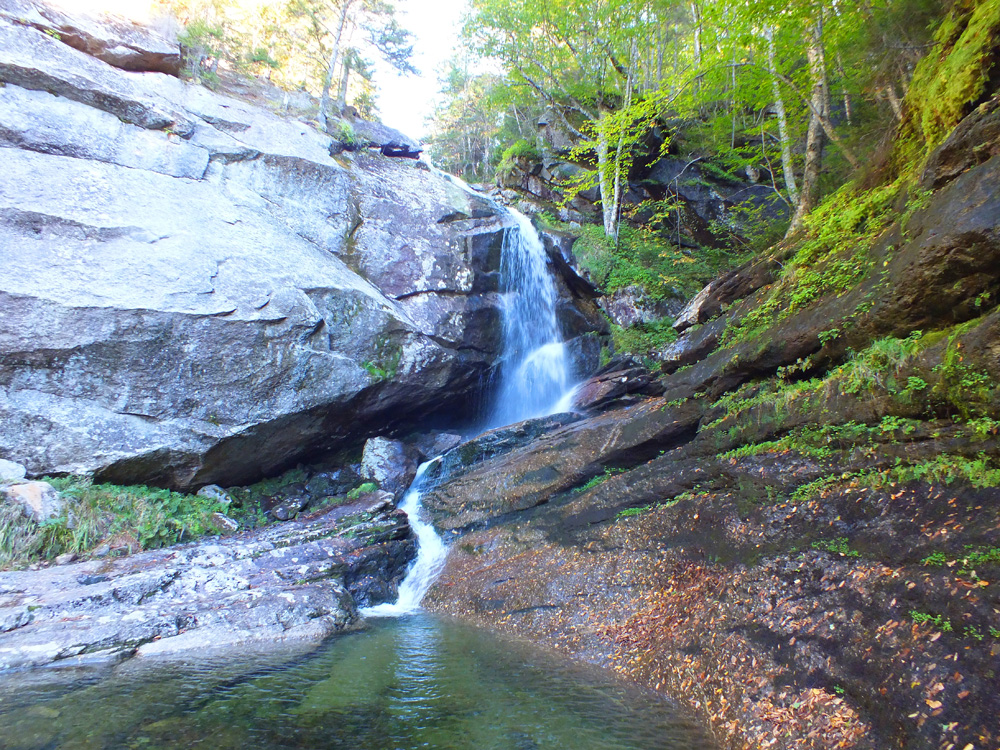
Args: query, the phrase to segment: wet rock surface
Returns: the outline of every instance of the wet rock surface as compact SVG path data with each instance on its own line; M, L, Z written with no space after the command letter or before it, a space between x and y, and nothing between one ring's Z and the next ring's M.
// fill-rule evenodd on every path
M622 407L629 396L637 400L643 400L645 396L660 395L663 389L655 375L646 367L628 358L620 358L610 362L585 381L579 385L573 401L575 408L586 411L602 409L613 405Z
M415 550L405 515L395 510L383 495L374 495L249 533L118 558L64 564L39 570L0 573L0 670L113 661L136 655L160 655L282 641L315 641L359 624L356 607L391 599Z
M721 741L733 747L971 750L1000 744L1000 692L996 666L1000 651L1000 447L996 425L1000 423L1000 315L997 282L1000 159L990 145L996 117L992 99L971 115L929 160L923 183L936 189L910 205L910 214L872 238L868 271L847 291L822 294L787 315L780 305L755 329L733 336L733 327L767 300L795 243L778 246L772 258L747 264L704 289L680 316L681 337L663 354L662 396L585 417L447 476L425 498L437 522L456 536L445 572L429 597L429 606L497 629L537 639L690 702L712 723ZM598 399L614 379L589 383Z
M688 701L712 721L720 736L739 746L814 748L938 748L951 743L990 747L1000 738L994 719L1000 709L991 666L1000 654L998 629L1000 557L971 571L961 560L973 550L1000 549L999 490L915 482L876 488L849 478L862 466L892 466L892 451L954 449L953 435L931 449L928 430L904 446L886 444L865 459L849 448L820 460L789 449L740 458L720 457L712 431L647 461L570 490L554 479L541 502L524 503L517 451L471 469L478 482L494 488L492 522L470 528L453 544L446 571L429 596L430 608L544 642ZM613 444L596 454L589 440L562 447L612 466ZM817 479L849 477L811 495L796 496L795 490ZM569 426L601 434L598 417ZM656 398L644 414L675 412ZM447 479L433 494L444 498L457 492ZM469 495L464 475L452 480Z
M246 484L376 435L411 429L429 414L462 410L475 400L500 347L496 282L504 225L494 205L413 162L367 153L330 157L331 138L309 124L163 74L123 70L9 14L0 20L0 143L5 167L0 180L0 415L0 454L25 465L30 477L50 473L94 473L104 482L153 484L186 490L209 484Z

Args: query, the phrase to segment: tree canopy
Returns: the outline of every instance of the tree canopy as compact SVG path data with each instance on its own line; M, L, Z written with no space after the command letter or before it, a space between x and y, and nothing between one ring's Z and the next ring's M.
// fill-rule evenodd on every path
M592 183L600 188L605 232L614 237L622 207L623 183L643 132L659 125L669 138L672 122L685 121L689 140L731 172L754 170L793 208L795 227L821 196L859 168L881 138L903 117L902 103L915 66L929 45L933 22L942 15L944 0L875 0L846 4L833 0L617 0L470 0L463 34L474 61L453 68L467 72L478 59L498 67L499 73L447 77L435 127L436 154L470 134L477 146L458 149L478 165L472 171L485 178L487 161L496 169L504 151L520 139L536 146L538 116L557 117L579 143L574 157L591 166L591 177L577 178L579 186Z

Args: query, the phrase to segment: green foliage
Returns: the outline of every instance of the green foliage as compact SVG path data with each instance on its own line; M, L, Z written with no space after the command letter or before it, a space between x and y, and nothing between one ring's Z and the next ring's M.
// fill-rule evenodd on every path
M923 613L912 609L909 614L916 624L930 624L937 628L943 632L953 632L953 627L949 620L942 615L934 615L927 613Z
M624 472L626 469L608 467L604 469L604 472L593 477L583 485L574 489L574 493L581 493L591 489L603 483L616 474Z
M375 491L378 489L378 485L373 482L366 482L354 488L348 492L347 497L350 500L356 500L363 494L367 494Z
M393 379L397 374L402 355L402 347L386 338L376 342L376 351L379 361L364 361L360 364L369 374L376 383Z
M778 452L787 449L782 441L766 441L761 443L756 443L746 444L726 452L719 454L719 458L726 460L747 458L765 453Z
M536 137L534 121L540 114L540 108L524 91L506 86L502 77L494 73L471 73L468 59L457 57L452 59L439 79L440 89L439 103L432 118L430 135L427 140L429 152L435 164L470 181L492 181L505 144Z
M617 519L640 516L652 510L657 505L653 504L642 506L629 508L619 511L616 515Z
M102 544L109 544L113 550L132 552L165 546L219 531L212 518L213 513L226 511L224 507L212 499L144 486L122 486L107 484L94 484L85 477L46 478L67 500L65 513L39 526L27 519L11 516L10 511L3 511L7 516L0 525L0 567L21 567L39 559L50 559L67 552L85 554Z
M974 367L966 361L966 353L963 349L963 343L957 339L962 327L957 327L950 336L941 362L932 371L939 377L930 394L942 400L964 419L969 420L986 413L996 401L997 385L986 371Z
M535 145L527 140L521 138L503 151L497 170L498 174L509 174L513 172L521 161L535 161L539 159L540 155Z
M609 293L631 286L639 286L654 300L691 296L720 273L738 263L746 256L742 253L725 249L703 248L696 250L680 248L666 241L655 232L648 229L621 226L617 241L605 236L602 228L591 225L573 227L555 220L551 215L542 214L540 219L546 227L575 233L580 236L573 246L574 255L596 284Z
M296 467L279 476L266 479L249 486L228 488L228 492L235 502L229 511L229 515L239 521L242 527L253 528L265 525L268 521L261 507L261 501L279 494L284 487L305 482L307 478L306 470Z
M934 36L935 47L916 67L907 97L910 113L909 125L922 142L922 150L925 154L942 142L968 111L968 107L984 94L990 71L995 64L996 39L1000 36L1000 0L958 0Z
M901 482L917 480L933 483L950 484L955 481L966 481L978 488L996 487L1000 486L1000 468L996 467L991 459L983 454L973 459L958 455L940 454L931 459L916 463L898 465L890 471L891 478Z
M860 557L860 553L850 548L849 541L846 537L840 537L835 539L813 541L811 545L814 549L825 551L847 557Z
M674 328L672 319L667 318L648 324L639 324L626 328L613 324L611 326L611 334L616 352L622 352L640 356L661 350L669 344L676 340L678 334Z
M859 192L848 185L832 195L805 219L805 235L795 255L771 290L766 300L738 321L729 323L721 340L727 344L757 336L771 326L807 307L825 295L841 294L852 288L872 270L873 262L870 253L879 236L890 226L895 217L892 207L901 187L899 182Z
M892 392L897 390L897 374L921 350L923 331L913 331L905 338L888 337L876 340L861 352L851 352L847 363L831 373L830 379L835 381L841 392L856 395L865 392L873 392L877 387Z
M955 568L958 575L968 577L975 581L980 580L976 569L986 565L1000 565L1000 547L994 547L966 545L966 552L958 557L949 556L940 551L932 553L921 561L924 566Z
M794 503L804 502L812 499L818 496L828 489L849 480L858 474L851 472L844 472L840 474L826 476L800 486L794 491L790 497L790 501Z
M582 137L569 153L569 160L584 164L591 154L597 154L596 168L582 170L561 184L564 193L563 206L573 200L580 192L599 187L605 213L604 228L608 237L617 238L623 190L622 186L633 168L637 148L658 121L661 109L668 102L664 92L653 90L645 93L636 100L625 99L613 111L599 106L597 116L585 121L580 130ZM669 136L664 135L659 155L667 155L669 148ZM612 218L609 225L608 209Z
M352 124L345 120L338 120L331 134L337 141L350 150L352 150L362 145L360 138L358 137Z
M178 36L178 41L184 53L185 66L188 74L196 79L207 72L213 72L208 68L202 67L211 60L223 58L226 54L226 31L223 25L211 22L203 18L195 18L185 26L183 30Z
M942 552L935 552L922 560L920 564L927 566L933 566L937 567L946 565L948 562L948 557Z

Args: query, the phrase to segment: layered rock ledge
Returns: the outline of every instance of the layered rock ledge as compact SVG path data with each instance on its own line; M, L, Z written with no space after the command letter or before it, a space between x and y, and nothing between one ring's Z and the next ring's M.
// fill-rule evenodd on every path
M316 642L331 634L360 625L357 606L394 599L396 587L415 551L405 514L393 508L388 493L375 493L354 502L254 532L115 559L96 560L29 571L0 573L0 671L53 664L71 666L108 663L132 656L169 655L209 648L228 648L257 643Z

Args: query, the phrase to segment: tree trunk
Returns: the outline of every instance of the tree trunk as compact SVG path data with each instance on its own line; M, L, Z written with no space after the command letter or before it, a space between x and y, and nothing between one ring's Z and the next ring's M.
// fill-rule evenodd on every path
M604 122L609 113L602 107L599 112L597 152L598 164L599 187L601 196L603 222L605 234L610 237L616 236L616 208L614 204L614 192L612 170L609 160L609 151L608 136Z
M800 197L789 231L792 232L801 227L805 215L814 208L818 200L819 179L822 163L825 132L821 120L825 115L827 91L825 61L823 50L823 25L821 10L808 31L807 58L812 84L810 100L810 117L807 135L805 159Z
M776 71L775 52L773 28L766 25L764 32L765 37L768 43L768 68L771 75L772 90L778 123L779 137L783 175L790 204L797 207L799 200L799 194L792 160L791 139L788 130L787 114L784 103L779 80L775 75Z
M851 96L847 84L847 76L844 68L842 54L837 51L837 72L843 82L844 89L843 92L843 99L845 111L845 115L848 126L853 125L853 106Z
M903 115L902 105L901 101L896 93L894 84L890 82L886 86L884 91L897 121L902 121Z
M322 131L327 131L327 119L326 114L330 101L330 92L340 54L340 46L343 33L346 25L349 9L354 0L342 0L341 11L336 34L334 39L321 94L318 114L317 118Z
M691 10L694 27L694 61L696 69L700 69L702 57L702 43L701 39L702 33L702 25L701 12L697 2L691 2Z
M337 106L342 112L346 104L346 99L351 69L349 57L345 54L342 66L342 72L337 99Z

